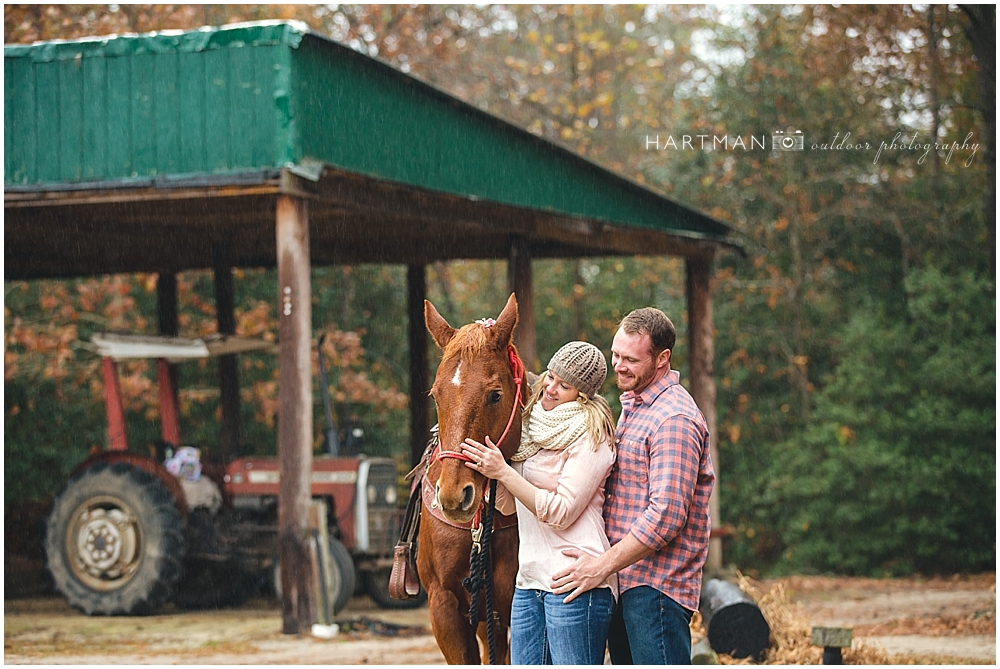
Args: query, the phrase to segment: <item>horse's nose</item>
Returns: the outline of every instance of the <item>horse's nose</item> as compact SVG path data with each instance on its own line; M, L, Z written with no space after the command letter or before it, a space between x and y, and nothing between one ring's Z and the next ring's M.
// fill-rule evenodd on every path
M467 512L471 509L474 502L475 492L474 486L470 483L463 488L463 498L461 507L463 511Z

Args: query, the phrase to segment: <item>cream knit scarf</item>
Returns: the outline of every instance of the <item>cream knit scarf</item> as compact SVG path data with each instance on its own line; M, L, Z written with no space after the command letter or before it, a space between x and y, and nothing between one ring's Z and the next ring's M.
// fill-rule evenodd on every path
M521 442L511 461L523 461L541 449L554 450L563 450L580 437L587 430L587 410L579 401L570 401L559 405L548 411L543 409L540 402L535 404L527 421L524 425Z

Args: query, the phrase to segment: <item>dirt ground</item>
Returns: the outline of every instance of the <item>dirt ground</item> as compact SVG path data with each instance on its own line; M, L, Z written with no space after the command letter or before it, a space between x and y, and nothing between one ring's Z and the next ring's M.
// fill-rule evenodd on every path
M43 596L4 600L4 663L11 664L443 664L443 659L430 633L427 607L409 611L380 611L367 598L355 597L338 617L340 632L331 639L282 635L280 612L273 598L257 598L240 609L183 614L167 608L161 615L138 618L85 616L69 608L60 597ZM855 640L865 638L884 647L893 663L996 664L996 606L995 573L946 579L864 579L817 577L794 577L761 583L765 587L780 585L810 623L853 627Z

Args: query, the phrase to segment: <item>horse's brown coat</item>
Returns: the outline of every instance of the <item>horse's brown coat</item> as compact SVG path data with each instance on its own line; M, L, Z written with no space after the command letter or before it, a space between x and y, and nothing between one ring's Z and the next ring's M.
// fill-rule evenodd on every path
M498 441L513 411L517 413L500 448L508 459L516 449L521 435L520 409L515 406L515 385L507 354L518 319L516 299L511 295L504 310L490 328L476 322L457 329L450 326L429 301L425 301L425 323L443 354L432 389L437 406L440 450L459 452L466 437L483 442L486 436ZM469 575L469 558L472 547L471 533L439 521L426 508L421 516L418 567L420 579L428 594L432 631L448 664L486 664L487 627L483 621L474 630L468 620L470 597L461 581ZM485 477L467 467L461 459L435 460L426 471L431 482L437 485L439 506L447 519L464 524L474 517L488 482ZM494 531L491 542L495 609L500 616L495 634L496 657L509 663L508 630L518 555L517 526ZM480 597L480 619L485 619L485 596ZM476 637L482 639L482 656Z

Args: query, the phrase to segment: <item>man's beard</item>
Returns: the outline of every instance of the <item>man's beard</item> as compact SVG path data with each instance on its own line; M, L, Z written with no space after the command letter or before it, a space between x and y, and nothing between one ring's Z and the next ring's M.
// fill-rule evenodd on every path
M632 391L638 388L644 389L652 379L655 373L655 367L650 366L641 370L636 370L636 373L623 381L622 376L616 376L616 383L619 389L624 392Z

